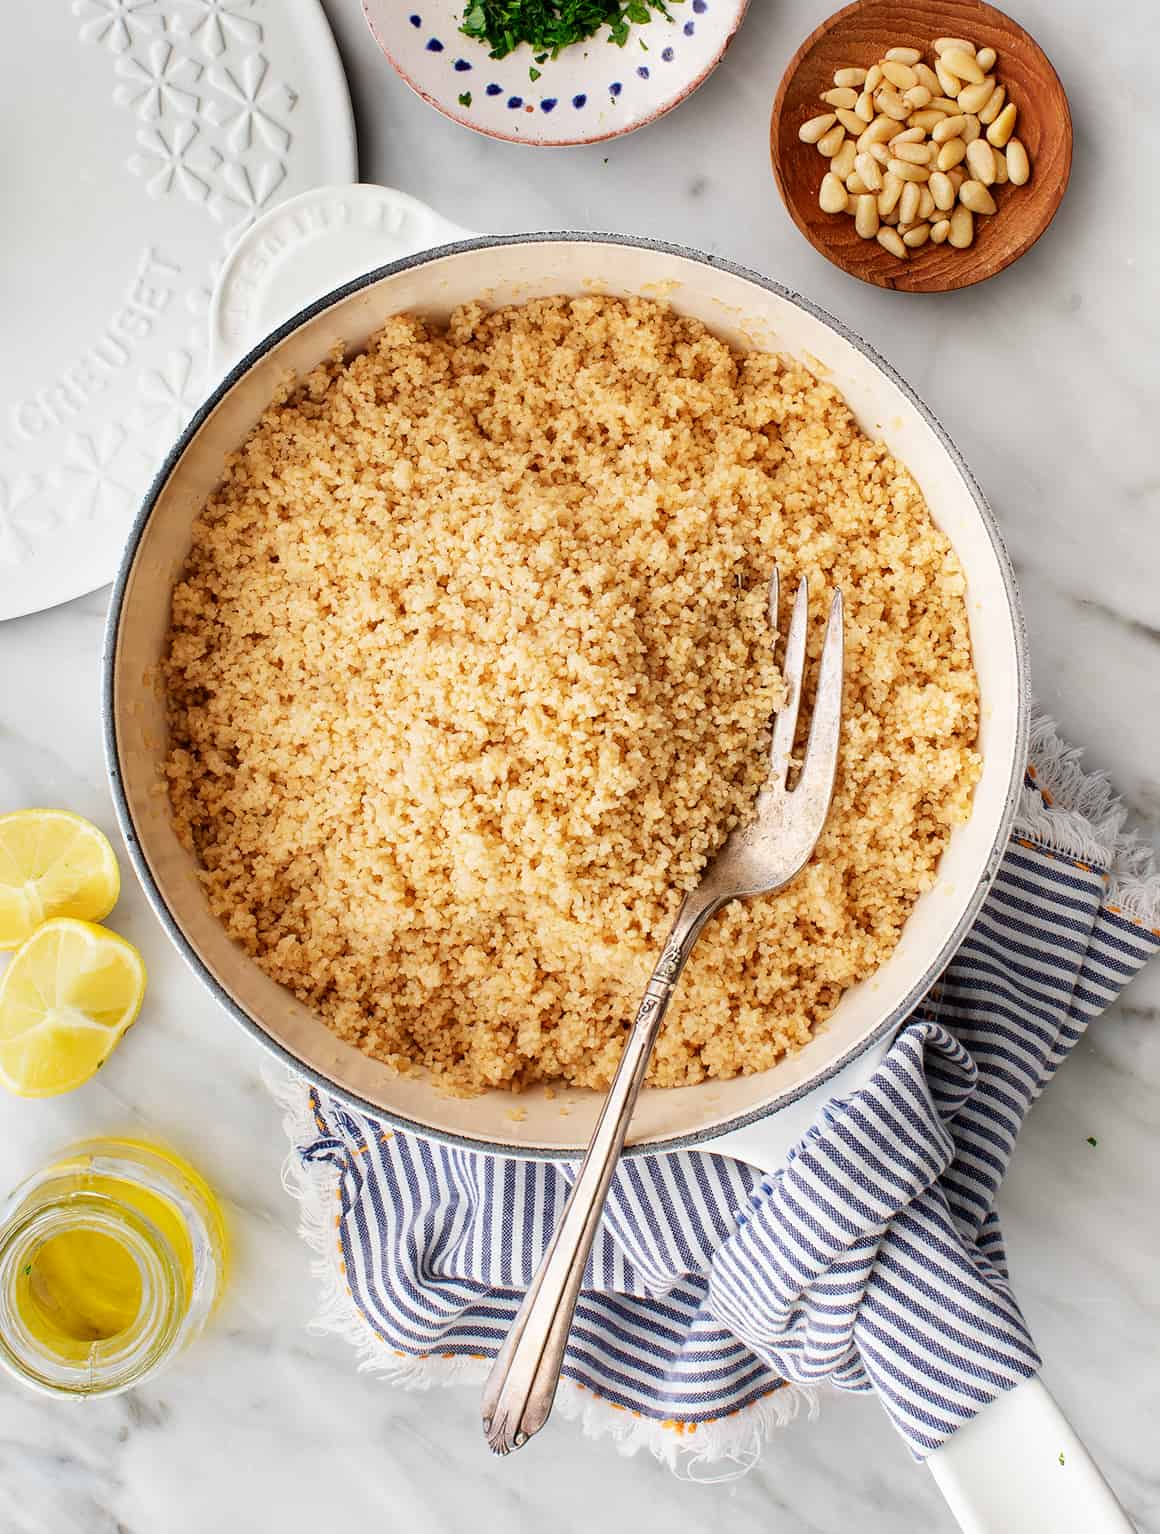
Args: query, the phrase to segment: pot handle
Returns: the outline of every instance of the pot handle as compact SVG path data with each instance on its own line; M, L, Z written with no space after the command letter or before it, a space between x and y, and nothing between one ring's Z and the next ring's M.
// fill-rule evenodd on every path
M1039 1377L1031 1379L993 1401L925 1460L963 1534L1132 1534L1133 1526L1088 1452ZM814 1093L748 1127L705 1144L700 1148L735 1156L768 1173L780 1170L788 1153L816 1119L820 1102ZM889 1037L841 1070L824 1088L829 1097L843 1096L865 1084L889 1047Z
M234 245L217 278L209 306L209 365L212 378L221 378L262 338L315 300L368 271L428 249L472 238L472 232L450 222L425 204L399 190L368 184L317 187L281 203L254 222Z

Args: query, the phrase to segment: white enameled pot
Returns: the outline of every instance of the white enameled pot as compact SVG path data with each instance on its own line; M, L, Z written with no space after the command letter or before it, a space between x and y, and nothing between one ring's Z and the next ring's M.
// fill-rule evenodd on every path
M440 320L459 304L480 297L493 305L575 290L660 296L737 345L787 351L805 359L842 391L866 432L883 441L914 472L935 521L949 537L966 572L971 635L981 697L981 773L970 820L953 834L933 887L918 900L895 952L877 974L847 992L830 1020L799 1053L759 1076L641 1094L628 1153L713 1145L771 1171L814 1119L823 1096L851 1090L867 1078L900 1022L942 969L976 912L1003 855L1027 758L1028 693L1022 620L1010 563L979 488L943 428L893 370L850 330L773 281L693 251L629 237L561 233L495 238L471 236L403 193L364 186L320 189L289 201L255 224L225 264L210 310L212 349L222 381L178 442L149 494L129 539L110 608L104 685L108 764L121 825L146 892L173 941L223 1006L252 1034L305 1076L361 1109L430 1137L504 1154L557 1157L582 1151L596 1117L598 1094L576 1089L524 1093L517 1118L507 1092L466 1100L445 1097L421 1077L399 1077L336 1038L321 1021L235 947L206 906L191 857L174 836L160 784L166 732L158 669L168 623L170 590L189 548L192 521L219 477L225 456L241 444L287 373L303 374L340 344L357 349L396 311L418 311ZM1112 1529L1115 1502L1040 1384L1032 1382L986 1411L931 1462L964 1528L991 1533ZM1049 1448L1058 1486L1016 1454L1003 1474L1015 1500L996 1503L994 1443L1032 1443L1037 1434ZM1091 1490L1083 1523L1074 1521L1077 1485ZM1057 1455L1072 1444L1072 1474L1061 1478Z

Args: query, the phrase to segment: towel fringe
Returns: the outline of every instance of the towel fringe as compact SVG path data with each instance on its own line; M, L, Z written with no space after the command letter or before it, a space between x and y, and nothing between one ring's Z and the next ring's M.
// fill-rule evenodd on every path
M1033 768L1033 784L1023 786L1014 832L1059 855L1095 865L1109 876L1104 904L1115 906L1123 913L1153 928L1160 920L1160 871L1154 850L1136 831L1124 829L1129 811L1112 787L1107 773L1082 769L1083 750L1061 741L1053 718L1036 710L1032 720L1029 755Z
M400 1353L373 1332L344 1283L334 1256L333 1216L341 1174L327 1161L304 1165L296 1149L316 1138L317 1129L309 1108L309 1090L304 1080L290 1072L267 1066L262 1072L264 1083L281 1110L290 1148L282 1167L282 1185L300 1208L299 1233L316 1256L310 1268L319 1285L319 1309L307 1329L315 1335L336 1335L355 1350L359 1372L374 1373L401 1389L420 1390L459 1385L481 1387L490 1368L490 1359L467 1356L416 1356ZM608 1438L625 1457L644 1449L684 1479L712 1484L740 1478L758 1461L762 1446L776 1429L795 1419L804 1406L811 1421L818 1416L818 1391L788 1383L718 1422L667 1424L623 1410L567 1379L562 1379L555 1407L561 1416L578 1423L585 1437Z

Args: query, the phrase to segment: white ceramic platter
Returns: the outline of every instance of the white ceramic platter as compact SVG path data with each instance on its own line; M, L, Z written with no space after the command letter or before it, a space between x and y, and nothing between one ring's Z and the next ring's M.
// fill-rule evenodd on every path
M131 520L162 458L212 382L206 375L206 312L218 266L235 239L261 214L291 194L357 175L354 131L346 80L318 0L36 0L10 7L5 19L6 71L0 114L5 150L5 226L0 258L0 619L38 611L111 581Z
M741 23L749 0L667 0L671 20L656 12L647 24L633 25L624 47L609 42L606 27L585 42L570 45L555 59L537 59L525 44L500 61L491 59L487 45L459 31L472 0L363 0L363 9L376 41L400 75L422 99L458 123L490 136L543 147L592 143L633 131L671 110L693 92L717 65Z

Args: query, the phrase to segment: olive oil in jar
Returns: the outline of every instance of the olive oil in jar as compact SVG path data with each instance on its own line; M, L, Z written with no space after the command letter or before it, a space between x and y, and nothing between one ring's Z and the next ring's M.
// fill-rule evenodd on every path
M225 1238L220 1208L208 1185L190 1165L167 1150L135 1141L107 1139L77 1144L14 1191L0 1212L0 1363L23 1382L54 1394L79 1397L115 1393L150 1376L200 1330L220 1295L225 1269Z

